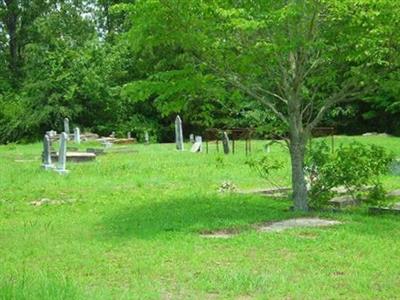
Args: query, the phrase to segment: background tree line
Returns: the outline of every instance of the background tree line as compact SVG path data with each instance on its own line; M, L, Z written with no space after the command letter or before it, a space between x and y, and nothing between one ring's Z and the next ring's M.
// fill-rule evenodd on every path
M161 142L173 139L172 121L178 112L182 115L186 128L199 133L206 127L257 127L264 133L282 127L280 120L252 96L225 79L221 71L227 71L234 61L235 69L230 71L246 75L247 81L253 76L263 76L253 63L258 60L266 65L266 48L239 49L251 42L263 27L257 28L258 11L263 11L263 5L275 5L270 1L230 0L208 1L150 0L146 1L119 0L0 0L0 143L38 139L45 130L62 128L62 118L67 117L87 130L107 134L113 131L124 133L130 130L140 136L146 129ZM343 26L336 36L325 35L325 39L336 39L339 46L349 50L344 58L331 58L336 70L350 71L349 65L369 65L359 75L367 87L366 92L349 102L337 105L322 120L322 124L335 126L342 133L354 134L369 131L377 131L400 134L400 66L399 49L400 33L399 6L396 1L380 0L347 0L337 7L337 26ZM340 85L344 78L339 74L322 74L314 80L327 81L325 93L331 93L330 86ZM200 34L195 28L203 28Z

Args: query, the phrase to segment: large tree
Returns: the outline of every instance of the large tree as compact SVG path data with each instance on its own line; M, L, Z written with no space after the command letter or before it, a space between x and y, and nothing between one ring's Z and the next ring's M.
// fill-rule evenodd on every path
M400 5L384 0L279 0L203 1L155 0L140 2L129 7L133 17L132 28L130 35L132 47L143 54L151 55L162 49L173 49L173 54L167 53L169 59L160 63L147 80L131 83L127 90L132 91L132 97L138 97L137 91L146 91L144 95L167 101L169 106L183 100L176 98L177 93L170 93L171 89L184 91L203 82L199 77L214 76L213 84L223 82L247 95L249 100L261 103L278 117L288 133L288 143L291 159L294 208L298 210L308 210L307 191L304 170L304 160L307 142L313 130L328 111L340 103L357 99L368 89L373 89L374 82L368 82L368 73L387 59L383 49L388 46L380 36L371 35L371 30L380 30L382 35ZM386 14L381 18L380 10L385 10ZM180 61L173 68L171 61ZM181 76L185 71L187 76Z

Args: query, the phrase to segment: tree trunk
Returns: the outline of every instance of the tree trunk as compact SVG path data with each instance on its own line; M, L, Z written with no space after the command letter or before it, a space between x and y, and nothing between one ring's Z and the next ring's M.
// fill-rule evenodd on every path
M306 139L300 135L296 137L292 136L290 146L291 165L292 171L292 183L293 195L294 209L301 211L307 211L308 209L307 189L304 171L305 147Z
M301 122L299 117L293 114L290 121L290 126L289 130L290 138L290 155L291 159L292 179L293 200L294 204L294 209L300 211L308 211L307 187L305 177L304 168L304 164L307 141L308 141L308 133L304 129Z
M301 101L297 93L293 93L294 96L290 99L289 106L289 132L290 142L289 146L292 169L292 181L293 199L294 209L300 211L308 211L307 186L304 174L304 162L308 137L309 135L307 129L304 129L301 112Z

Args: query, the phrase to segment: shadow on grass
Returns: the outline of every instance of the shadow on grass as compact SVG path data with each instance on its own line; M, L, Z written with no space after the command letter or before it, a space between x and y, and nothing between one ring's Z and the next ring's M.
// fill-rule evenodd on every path
M259 196L230 195L224 196L217 195L211 196L193 195L189 197L179 198L171 198L160 201L156 199L147 200L148 204L136 205L128 206L121 210L113 211L102 219L100 226L101 230L101 238L126 238L135 237L145 239L150 239L160 235L164 235L170 233L186 233L197 232L201 230L209 230L225 228L245 228L252 224L259 222L284 219L298 215L293 212L289 212L288 209L291 204L288 200L270 199Z

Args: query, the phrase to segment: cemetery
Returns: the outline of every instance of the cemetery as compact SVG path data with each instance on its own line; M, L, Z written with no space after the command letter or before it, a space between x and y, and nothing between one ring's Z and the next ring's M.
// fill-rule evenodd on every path
M395 250L399 244L398 214L400 210L399 178L393 163L382 180L393 205L377 206L350 197L345 187L335 188L336 198L322 210L300 213L292 210L288 151L280 141L252 140L252 152L246 152L247 139L236 140L236 153L231 152L233 142L226 130L220 130L221 135L208 145L209 153L205 151L202 137L187 133L178 115L175 121L175 144L150 144L148 132L140 142L129 136L135 142L122 145L114 142L118 138L92 135L88 139L78 130L67 134L68 127L60 134L44 134L43 143L27 145L12 144L0 146L0 163L10 168L0 170L1 182L2 246L0 252L3 264L2 276L17 276L23 266L30 282L22 287L17 280L13 288L28 294L37 289L45 289L45 283L56 281L58 293L69 293L69 288L80 297L119 298L127 289L148 299L167 292L191 298L187 291L208 299L212 295L227 297L264 294L279 298L287 293L286 277L298 276L296 286L308 285L308 289L291 290L291 296L316 298L337 295L337 284L344 286L352 296L365 295L365 290L354 283L370 286L369 296L379 298L395 298L398 267ZM285 179L280 186L274 186L253 171L246 160L265 155L285 161L283 169L274 170L270 176ZM380 144L400 157L400 138L377 136L356 137L334 136L336 146L351 144L355 140L363 144ZM382 277L371 280L376 268L384 269ZM331 145L332 136L321 136L313 142L324 141ZM91 153L93 159L71 159L71 155L84 156ZM319 269L319 277L307 270ZM382 288L377 290L371 288L377 284ZM349 203L343 204L340 199L348 199ZM324 291L316 288L323 283Z
M400 299L400 55L400 0L242 0L238 1L158 0L5 0L0 2L0 300L169 300L204 299L208 300L307 299Z

